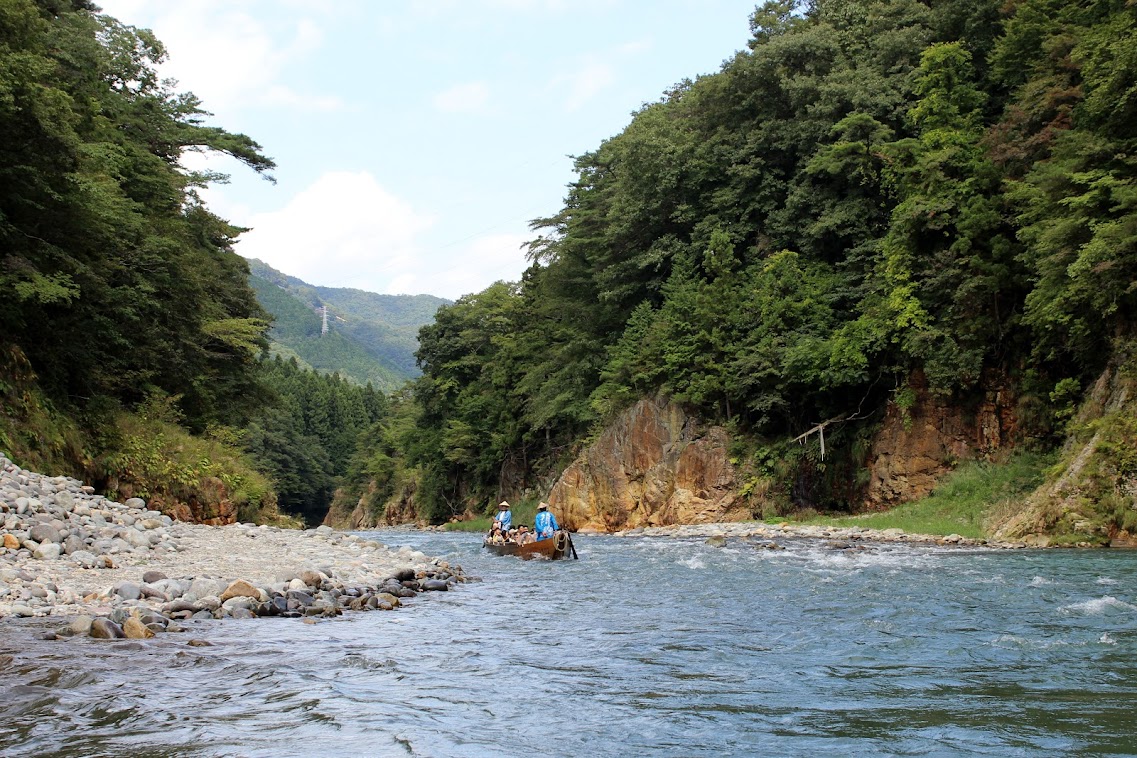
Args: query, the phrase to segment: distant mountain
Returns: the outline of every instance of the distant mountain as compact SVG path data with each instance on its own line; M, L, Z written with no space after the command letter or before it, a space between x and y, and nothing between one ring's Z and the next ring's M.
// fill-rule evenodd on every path
M259 260L250 258L250 283L260 303L275 319L270 335L273 351L287 357L295 357L303 364L323 372L336 372L361 383L371 382L377 388L387 392L419 374L413 355L418 346L417 333L422 325L432 322L439 307L451 301L430 295L384 295L356 289L315 286L276 270ZM321 336L322 318L320 308L328 308L328 333Z

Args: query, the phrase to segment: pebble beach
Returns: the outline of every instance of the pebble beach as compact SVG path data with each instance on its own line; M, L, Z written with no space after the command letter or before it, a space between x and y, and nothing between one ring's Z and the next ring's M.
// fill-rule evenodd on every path
M58 616L63 623L53 635L146 638L158 633L181 630L186 619L252 618L262 616L331 617L349 610L391 610L422 592L444 591L466 579L460 568L406 547L397 548L323 526L303 531L248 524L210 526L177 522L134 497L120 504L96 493L93 488L69 477L51 477L22 469L0 453L0 618Z

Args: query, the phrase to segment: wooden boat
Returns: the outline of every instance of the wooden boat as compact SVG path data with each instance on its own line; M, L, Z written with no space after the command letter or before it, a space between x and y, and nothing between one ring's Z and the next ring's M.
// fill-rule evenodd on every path
M483 547L497 555L517 556L525 560L536 558L542 558L550 560L564 559L570 557L577 559L577 555L569 532L563 530L556 533L553 538L532 542L522 545L510 542L502 544L495 544L487 540L483 541Z

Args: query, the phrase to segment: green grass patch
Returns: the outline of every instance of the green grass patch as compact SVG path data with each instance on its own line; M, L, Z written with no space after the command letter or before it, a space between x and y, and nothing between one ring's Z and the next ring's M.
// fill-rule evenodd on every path
M1045 472L1056 460L1053 454L1023 451L1015 453L1006 463L967 462L948 475L930 495L920 500L898 506L888 511L846 517L812 516L806 522L836 526L856 526L880 530L898 528L910 533L937 535L958 534L965 537L979 539L987 537L986 526L991 516L1010 508L1043 483Z

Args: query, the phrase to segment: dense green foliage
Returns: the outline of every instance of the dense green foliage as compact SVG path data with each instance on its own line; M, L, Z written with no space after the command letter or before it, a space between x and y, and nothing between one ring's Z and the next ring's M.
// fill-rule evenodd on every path
M219 176L186 171L180 160L188 149L229 153L260 173L274 167L251 139L204 124L205 114L195 96L177 93L154 72L165 51L149 32L121 25L84 0L0 0L0 293L0 447L27 465L86 476L116 496L143 495L155 506L185 517L214 520L262 518L284 523L276 504L311 521L322 519L337 481L345 474L358 437L384 414L387 401L372 388L302 370L294 363L262 360L269 321L248 283L249 267L231 248L238 230L207 211L196 191ZM296 316L285 311L281 328L289 328ZM375 363L356 346L360 363Z
M359 383L370 383L386 391L398 386L407 379L381 363L361 345L337 328L333 328L326 334L321 334L321 316L283 289L257 276L252 276L249 281L262 307L271 315L273 326L269 333L272 351L287 358L295 358L306 367L323 372L336 372Z
M1009 375L1033 405L1026 434L1047 435L1068 411L1071 393L1102 369L1115 336L1129 331L1134 313L1137 275L1137 6L1122 0L996 2L992 0L815 0L804 6L773 0L754 12L751 43L714 74L680 84L635 114L626 130L576 159L577 177L559 214L535 221L530 268L518 284L500 283L442 309L420 336L415 428L403 435L407 460L420 468L419 510L435 517L493 500L505 486L532 485L611 415L645 394L664 392L711 419L728 422L750 444L756 469L811 425L831 418L830 460L822 463L815 444L778 462L779 486L800 505L848 505L865 434L890 399L903 399L913 371L923 371L932 390L967 402L992 368Z
M243 444L260 468L271 476L276 485L279 505L283 510L303 517L310 523L319 523L326 514L336 487L347 472L361 435L384 417L387 410L387 399L370 386L361 387L334 375L325 375L303 370L293 361L284 361L279 356L265 363L264 378L274 396L243 433Z
M320 371L335 372L362 384L369 382L383 391L393 391L407 380L419 375L414 356L418 329L432 320L437 309L449 301L429 295L382 295L354 289L318 287L279 272L258 260L252 260L250 282L262 307L273 316L273 326L269 334L274 353L292 357ZM330 332L321 336L321 319L316 310L328 306Z
M205 114L194 96L175 93L154 71L165 52L153 35L95 14L87 0L1 0L0 11L0 265L0 339L26 354L43 390L58 403L87 408L137 402L156 389L179 399L185 422L195 429L244 417L257 402L256 363L267 323L245 280L247 267L230 249L237 230L207 211L195 191L210 177L183 170L178 162L187 149L226 152L261 173L274 167L251 139L202 124Z
M256 263L253 284L276 319L275 352L301 360L264 360L270 318L250 288L248 264L231 250L239 230L207 211L196 190L218 177L182 168L185 150L223 151L261 173L274 167L250 138L207 125L200 102L155 74L164 50L151 34L100 15L87 0L0 0L0 445L43 464L65 460L115 486L200 502L204 486L247 512L280 504L312 521L320 518L336 485L375 513L396 500L434 522L538 485L614 414L644 395L663 393L735 431L740 460L779 502L828 508L856 504L867 440L889 401L906 409L915 372L966 408L992 375L1009 376L1020 397L1020 432L1050 442L1073 417L1077 399L1132 329L1137 287L1137 7L1128 1L968 0L771 0L754 12L749 45L714 74L682 83L636 113L624 131L576 159L577 175L558 214L535 221L529 268L517 283L499 283L444 307L414 338L443 300L314 287ZM1136 428L1125 413L1111 417L1089 474L1098 479L1116 526L1129 528L1128 501L1107 484L1134 471L1125 447ZM830 456L790 441L825 420ZM416 347L421 376L389 402L376 392L415 372L407 356ZM319 338L319 305L328 305L334 332Z

